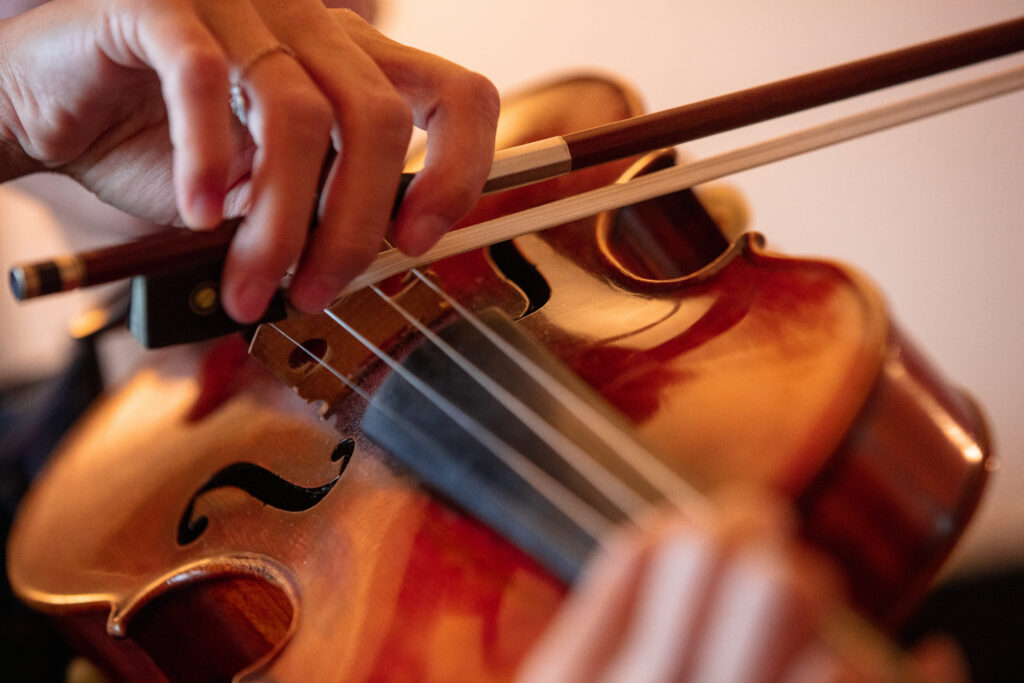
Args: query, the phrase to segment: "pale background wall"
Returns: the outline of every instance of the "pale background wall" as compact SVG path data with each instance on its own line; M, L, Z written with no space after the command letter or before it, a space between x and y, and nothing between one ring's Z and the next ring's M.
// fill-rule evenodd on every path
M1017 94L731 178L745 194L753 212L753 227L791 254L827 255L856 265L882 286L896 318L945 371L976 394L988 411L1001 462L978 519L953 567L961 571L994 562L1024 561L1024 419L1021 406L1024 369L1020 354L1024 330L1024 276L1019 262L1024 256L1024 94ZM505 3L464 0L385 0L378 25L393 38L442 55L484 73L504 90L573 67L600 68L631 80L644 96L650 110L670 107L1022 15L1022 0L802 0L687 2L676 0L521 0ZM687 146L694 155L710 154L821 119L819 113L716 137ZM1023 65L1024 58L1001 59L1000 65ZM860 102L878 102L892 98L872 96Z

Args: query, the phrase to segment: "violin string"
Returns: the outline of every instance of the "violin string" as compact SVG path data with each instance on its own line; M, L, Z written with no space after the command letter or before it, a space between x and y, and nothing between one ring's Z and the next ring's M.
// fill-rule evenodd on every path
M375 285L369 287L451 361L470 376L476 384L497 400L587 481L629 518L634 519L649 506L648 502L631 489L598 461L584 452L581 448L520 400L517 396L494 380L477 365L467 358Z
M706 497L658 459L655 455L539 365L483 323L480 319L451 296L418 269L412 269L412 273L441 297L462 317L470 323L520 369L542 386L560 403L572 411L606 443L610 444L621 460L679 510L692 516L703 514L700 509L707 505ZM583 458L591 457L583 452Z
M564 406L571 405L587 416L584 421L593 420L589 424L605 425L613 441L635 455L640 467L638 473L650 466L656 469L664 468L667 480L677 482L681 490L664 496L693 522L708 529L716 514L709 500L668 469L650 453L531 359L492 330L477 316L463 306L417 268L412 273L434 291L460 315L531 377L559 396ZM480 385L489 388L494 383L486 374L412 315L397 302L374 285L372 290L397 311L425 337L476 379L480 376L487 379ZM831 641L850 643L850 633L854 633L856 638L874 637L876 631L854 612L843 611L832 614L816 628ZM396 371L402 372L404 367L355 331L329 310L324 310L326 314ZM575 465L570 460L593 459L587 452L569 448L568 464ZM532 464L520 453L509 447L505 454L528 465ZM587 505L557 481L553 480L564 493ZM590 534L599 545L604 545L606 536ZM501 459L518 472L519 466ZM625 522L635 524L636 518L628 517ZM583 470L588 468L575 467L576 471L585 476ZM888 642L881 638L878 643L884 647ZM507 393L502 387L499 395L504 398ZM658 479L650 479L649 483L656 486ZM606 530L610 530L611 522L606 520ZM899 656L898 650L892 650L893 656ZM451 406L454 410L461 412L457 407ZM595 461L597 467L604 467ZM444 403L448 402L437 396Z
M561 225L605 211L660 196L736 173L802 154L1024 88L1024 66L944 88L787 134L759 143L644 175L626 182L606 186L472 225L445 235L430 250L418 257L409 257L393 248L379 254L371 266L349 283L339 296L361 289L369 284L429 263L522 235Z
M612 522L548 473L537 467L526 458L455 406L450 407L463 415L462 421L476 423L478 427L466 429L475 437L480 433L486 432L485 440L492 445L496 443L505 457L498 455L503 461L507 458L511 463L510 468L532 487L543 495L565 515L600 544L606 532L613 526ZM435 438L391 409L381 404L372 395L311 351L274 323L267 323L270 327L341 382L364 401L369 409L376 410L408 433L417 441L442 448ZM429 392L423 396L433 403L433 398ZM370 342L367 348L373 352L376 347ZM446 407L435 403L436 407L445 412ZM399 373L404 381L409 379Z
M393 251L386 252L366 271L341 293L348 293L396 273L498 241L542 229L686 187L884 129L1024 87L1024 69L1019 68L882 107L683 166L656 172L631 181L599 189L480 224L473 231L465 230L445 236L436 247L419 259L412 262ZM493 444L505 457L505 464L529 481L521 470L527 459L405 370L402 366L327 310L327 314L406 380L483 444ZM664 497L692 515L705 500L653 456L626 436L624 453L630 465L660 491L663 481L673 482ZM443 293L419 273L414 271L491 341L517 363L519 367L567 403L598 420L593 424L610 424L596 412L480 322L463 307ZM621 445L625 436L617 429L605 430L613 442ZM555 498L562 499L564 492L548 498L569 516L575 518ZM376 403L359 391L371 406ZM488 233L482 242L476 236ZM565 493L571 493L556 481ZM299 348L305 348L291 340Z
M554 477L535 464L460 408L446 399L375 344L331 311L325 308L325 314L383 362L432 404L466 431L520 477L599 543L612 526L612 522ZM366 402L368 407L379 411L423 443L437 443L435 439L387 407L383 406L364 390L321 358L307 349L273 322L270 326L352 390Z
M1017 68L860 113L744 148L678 167L652 173L629 182L595 190L477 225L475 230L463 230L444 236L437 247L412 263L392 249L379 257L375 264L346 288L343 293L363 287L384 277L413 267L413 271L521 368L567 405L571 404L596 420L594 424L611 426L606 420L493 332L421 274L414 267L496 241L564 223L627 203L655 196L874 132L1024 87L1024 68ZM632 468L679 508L694 514L706 500L656 458L617 429L608 429L605 434ZM497 236L490 234L481 242L477 234L494 233L507 226L507 230Z

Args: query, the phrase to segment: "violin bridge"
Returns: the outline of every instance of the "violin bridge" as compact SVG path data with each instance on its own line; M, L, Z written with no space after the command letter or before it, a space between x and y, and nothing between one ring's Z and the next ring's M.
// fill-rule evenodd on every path
M333 414L352 392L350 385L359 385L381 364L369 347L346 330L327 313L309 315L294 315L280 322L258 326L250 345L250 355L262 363L281 381L294 388L300 397L309 402L322 402L322 416ZM406 319L371 290L363 289L343 298L326 310L353 327L370 343L395 355L416 334ZM421 280L413 278L403 289L392 297L395 304L427 326L435 326L450 310L450 306Z

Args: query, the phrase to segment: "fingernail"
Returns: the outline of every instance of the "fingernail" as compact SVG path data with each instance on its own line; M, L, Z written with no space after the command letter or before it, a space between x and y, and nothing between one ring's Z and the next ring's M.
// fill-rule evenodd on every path
M218 193L210 192L199 192L192 196L191 200L185 208L183 218L188 226L193 229L206 229L216 227L223 220L223 196Z

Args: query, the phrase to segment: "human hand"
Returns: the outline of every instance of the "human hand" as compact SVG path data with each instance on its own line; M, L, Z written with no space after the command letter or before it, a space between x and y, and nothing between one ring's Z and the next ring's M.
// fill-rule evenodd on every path
M662 514L613 539L593 563L519 674L524 683L650 683L678 681L756 683L919 681L954 683L967 681L966 669L954 647L933 640L911 655L902 654L877 636L836 617L844 613L842 582L834 565L795 541L795 525L786 506L779 501L748 493L723 500L716 508L720 513L710 526L695 525L676 514Z
M3 178L47 169L69 174L113 206L156 222L206 228L236 214L247 217L230 248L221 285L225 309L243 323L258 318L289 266L297 263L289 291L293 305L309 312L323 307L376 254L386 231L413 123L428 130L428 164L411 185L392 227L391 240L410 253L423 252L474 204L491 163L499 98L487 80L440 58L388 41L351 11L326 9L318 0L55 0L0 24L4 56L0 71L0 153L7 163ZM232 117L228 104L231 78L241 81L247 103L248 131ZM331 147L340 150L329 172L318 207L315 199L323 161ZM315 210L319 228L306 233Z

